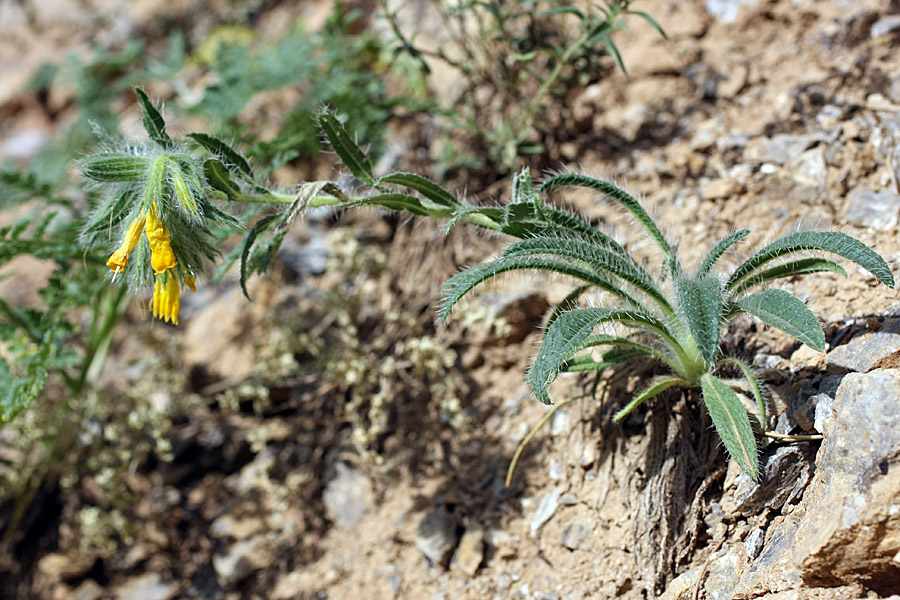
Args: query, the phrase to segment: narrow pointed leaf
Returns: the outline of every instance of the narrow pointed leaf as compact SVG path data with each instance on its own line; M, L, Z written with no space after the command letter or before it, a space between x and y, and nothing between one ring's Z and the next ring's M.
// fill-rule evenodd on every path
M240 275L240 283L243 293L248 300L251 300L247 287L247 282L250 275L254 271L254 267L251 263L250 258L251 251L258 237L265 231L274 224L276 220L280 218L280 214L269 215L257 221L247 234L245 238L241 252Z
M708 374L701 376L701 384L704 402L708 409L716 430L727 450L744 472L754 480L759 477L758 450L748 415L737 395L723 382Z
M764 433L767 426L767 412L765 400L763 396L759 381L749 366L741 360L733 357L729 357L722 360L721 362L735 365L741 370L750 385L751 391L757 403L758 408L760 412L761 426Z
M503 258L539 255L543 254L562 257L583 262L585 266L616 276L645 293L668 313L674 312L666 297L657 286L650 274L628 255L622 255L596 244L577 238L534 237L522 240L511 245L504 251Z
M469 292L482 283L503 273L518 270L544 270L574 277L617 296L632 306L640 306L636 300L603 277L589 270L566 262L538 257L520 257L511 259L500 259L480 264L465 270L453 277L444 284L442 291L445 297L439 316L439 323L444 324L455 305Z
M769 289L743 298L736 303L743 310L758 318L766 324L781 330L814 349L821 352L825 349L824 332L815 314L800 300L784 290L776 289Z
M756 271L751 277L746 278L734 288L733 295L737 295L752 287L771 281L798 275L825 272L835 272L847 277L847 272L838 264L832 260L820 257L807 257L782 264L763 270Z
M698 275L706 275L717 261L732 245L746 237L751 231L748 229L743 229L733 233L719 241L709 252L698 270Z
M641 404L647 400L663 392L672 387L679 386L688 387L688 382L678 377L662 376L653 379L646 389L632 399L624 408L617 412L613 419L614 422L619 422Z
M541 186L539 191L543 193L557 187L570 186L583 187L599 191L617 202L630 212L645 228L657 243L673 267L675 259L672 249L651 217L635 198L623 190L611 183L582 175L573 173L568 173L554 176L546 180Z
M338 204L337 207L341 208L365 206L410 213L421 216L444 216L422 205L421 201L417 198L406 194L396 193L383 193L356 199Z
M318 115L318 122L333 149L354 176L365 185L374 186L375 180L371 164L366 156L346 131L343 126L334 114L327 110L322 110Z
M193 139L205 148L211 153L221 159L226 165L230 165L236 168L251 180L253 179L253 175L252 170L247 159L224 142L212 136L202 133L188 133L187 136Z
M590 354L576 356L562 364L560 370L562 372L570 372L601 371L607 368L626 362L631 359L643 356L648 356L648 353L636 348L623 348L615 352L611 351L603 354L601 361L594 361Z
M239 186L234 183L231 178L231 173L225 165L216 159L209 159L203 162L205 176L208 183L213 188L223 192L233 201L237 200L241 194Z
M153 104L145 92L140 88L134 88L142 108L142 122L149 138L166 148L172 147L172 142L165 130L165 122L161 114Z
M579 351L584 340L590 336L597 325L607 322L613 322L647 331L660 336L670 344L677 345L663 323L654 317L630 311L597 308L575 310L564 314L555 320L545 335L538 355L527 376L527 380L538 398L547 405L551 402L547 388L555 379L562 364Z
M789 235L775 241L758 252L736 269L726 285L726 289L732 290L746 279L753 277L760 267L780 257L803 251L823 251L836 254L857 264L868 271L888 287L894 288L894 278L890 268L882 257L859 241L846 234L839 232L823 232L807 231Z
M451 194L439 185L428 179L419 175L408 173L395 173L380 179L378 183L390 183L411 188L437 204L451 208L453 208L460 205L459 201Z
M660 33L663 38L667 40L669 39L667 35L663 29L656 20L647 13L643 11L629 10L625 13L636 15L641 17L655 29Z
M676 280L676 293L679 306L689 325L692 334L703 357L710 363L714 363L718 355L718 349L722 317L723 300L721 285L718 279L710 276L694 278L683 277Z

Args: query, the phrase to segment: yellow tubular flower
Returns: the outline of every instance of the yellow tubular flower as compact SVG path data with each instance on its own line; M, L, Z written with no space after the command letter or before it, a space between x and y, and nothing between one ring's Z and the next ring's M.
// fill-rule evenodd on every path
M146 223L146 232L151 250L151 265L155 273L160 274L173 267L177 264L171 247L169 231L165 224L159 219L157 203L153 202L147 214Z
M131 224L126 232L125 238L121 246L111 255L106 264L109 268L117 273L124 270L127 266L129 256L136 246L144 228L146 219L142 210L140 214Z
M177 326L180 309L180 291L174 271L170 271L164 276L157 276L155 280L154 294L152 303L153 316L171 323Z

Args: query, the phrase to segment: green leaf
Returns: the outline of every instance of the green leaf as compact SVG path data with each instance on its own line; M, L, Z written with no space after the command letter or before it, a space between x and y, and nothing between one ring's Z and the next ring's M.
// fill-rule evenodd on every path
M374 187L375 183L372 167L367 157L348 134L335 114L324 108L317 116L317 120L320 127L325 134L331 146L356 179L366 185Z
M650 274L629 256L612 251L597 244L574 238L535 237L522 240L511 245L503 252L503 258L513 258L521 256L532 256L544 254L563 257L579 261L586 267L613 275L642 291L655 301L666 312L670 314L674 311L665 296L659 289Z
M761 425L763 432L766 430L767 413L765 400L763 396L759 381L749 366L740 359L732 357L722 359L721 363L728 363L737 366L742 372L750 385L751 391L757 403L758 408L760 412Z
M628 361L634 358L651 355L649 353L638 348L617 348L603 354L600 362L594 361L590 354L580 355L572 358L563 363L560 368L560 372L570 372L601 371L605 369Z
M412 196L399 193L383 193L354 199L335 205L339 208L343 208L365 206L374 207L397 211L406 212L421 216L445 216L440 214L436 214L436 211L423 206L420 200Z
M535 257L520 257L509 259L499 259L471 267L454 276L443 285L442 292L445 297L439 315L439 322L443 325L454 307L467 293L482 283L503 273L518 270L544 270L570 276L579 279L619 297L630 305L637 306L637 301L605 278L587 269L561 261Z
M142 121L149 138L165 148L169 148L173 146L173 142L165 130L165 122L161 114L152 103L146 93L140 88L134 88L142 108Z
M664 323L654 317L633 311L596 308L574 310L559 316L548 329L543 340L537 357L527 376L527 380L538 398L547 405L551 402L547 388L555 379L562 364L579 351L586 338L590 336L597 325L607 322L612 322L644 330L660 337L677 349L677 343L668 331Z
M822 272L835 272L847 277L847 272L838 264L832 260L820 257L808 257L778 265L762 271L757 271L734 288L733 295L738 295L750 288L770 281L798 275Z
M451 194L443 188L430 180L422 176L410 173L395 173L380 179L377 184L385 183L389 183L408 187L418 192L433 202L440 205L450 208L454 208L460 205L459 201Z
M634 216L645 228L661 249L669 262L671 272L676 272L676 259L673 251L655 223L646 211L635 198L623 190L611 183L575 173L570 173L553 176L546 180L539 189L541 193L549 191L557 187L568 186L583 187L599 191L620 204Z
M249 300L251 299L247 288L247 282L251 274L256 270L255 265L251 264L250 256L251 250L258 237L271 226L282 215L278 214L272 214L264 217L258 220L246 235L241 253L240 276L240 284L245 297Z
M231 172L223 163L216 159L208 159L203 163L205 176L209 185L215 189L223 192L233 201L237 201L241 195L241 189L231 180Z
M825 350L825 341L823 329L814 313L800 300L784 290L776 289L770 289L758 293L752 294L740 300L736 304L745 311L758 318L766 324L781 330L814 349L821 352Z
M721 282L713 276L695 278L681 277L676 278L676 294L679 306L689 325L692 334L703 357L710 363L714 363L718 355L720 334L723 311L723 300Z
M578 308L578 300L587 292L591 289L591 285L584 285L577 287L571 292L559 303L554 308L544 327L549 327L552 323L559 315L574 309Z
M709 252L698 270L698 275L704 275L708 273L719 258L735 243L741 240L752 232L748 229L743 229L733 233L719 241Z
M807 231L789 235L775 241L758 252L736 269L726 285L726 289L731 290L735 288L745 280L754 276L760 267L780 257L804 251L823 251L836 254L857 264L868 271L887 286L893 288L895 284L892 272L883 258L865 245L849 235L839 232L823 232Z
M669 40L668 36L656 20L647 13L643 11L627 10L625 14L631 14L636 15L641 17L660 33L664 39Z
M534 17L538 18L560 14L573 14L583 21L585 20L585 16L581 11L574 7L568 6L559 6L538 12Z
M83 176L98 182L119 182L138 181L145 175L150 165L149 159L124 153L110 153L95 154L84 159L80 164L80 171Z
M755 480L759 477L758 450L748 415L737 395L723 382L708 374L701 376L701 384L704 402L708 409L714 425L728 452L746 474Z
M187 136L193 139L226 164L235 167L252 181L253 177L252 170L247 159L224 142L212 136L202 133L188 133Z
M641 404L645 401L663 392L672 387L677 386L689 387L688 382L681 378L669 376L660 376L652 379L646 389L633 398L624 408L617 412L613 419L614 422L619 422Z

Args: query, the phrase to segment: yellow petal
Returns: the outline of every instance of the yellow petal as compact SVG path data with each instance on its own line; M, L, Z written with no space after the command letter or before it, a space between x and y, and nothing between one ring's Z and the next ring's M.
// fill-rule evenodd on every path
M129 226L122 244L110 257L106 264L110 269L119 272L127 267L129 254L133 251L137 244L144 228L146 220L143 211L139 215Z
M153 203L147 213L146 224L146 232L151 250L151 265L155 273L160 274L177 264L171 247L169 230L159 217L157 204Z
M196 292L195 278L191 275L187 274L185 274L185 281L186 285L190 288L192 292Z
M170 272L164 277L157 277L155 282L153 302L153 316L165 321L177 325L180 308L180 292L174 272Z

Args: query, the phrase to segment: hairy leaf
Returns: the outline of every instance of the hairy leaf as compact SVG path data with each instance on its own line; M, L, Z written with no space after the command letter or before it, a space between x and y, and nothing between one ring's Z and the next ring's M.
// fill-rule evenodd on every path
M318 124L326 136L331 146L356 179L366 185L375 186L375 180L371 164L366 156L349 135L335 114L324 108L317 116Z
M732 245L746 237L751 231L748 229L743 229L733 233L719 241L709 252L698 270L698 275L704 275L708 273L716 262Z
M611 183L579 174L570 173L552 176L542 184L539 190L542 193L557 187L570 186L583 187L599 191L616 201L629 211L645 228L662 250L671 267L675 265L675 257L672 249L653 220L636 199L626 192Z
M718 351L722 318L723 301L721 285L720 281L714 277L706 276L696 278L680 277L676 279L676 293L679 306L685 317L699 349L704 358L710 363L714 363L718 355Z
M807 257L782 264L763 270L755 272L752 277L747 277L733 289L733 295L737 295L748 289L769 281L798 275L822 272L836 272L846 277L847 273L838 263L822 257Z
M754 480L758 479L759 473L757 445L747 413L737 395L723 382L708 374L701 376L701 384L704 402L708 409L716 430L727 450L744 472Z
M688 382L681 378L669 376L661 376L651 379L650 384L640 393L631 400L624 408L617 412L613 419L615 422L619 422L641 404L645 401L663 392L672 387L676 386L689 387Z
M169 148L173 146L173 142L165 130L165 122L161 114L152 103L146 93L140 88L134 88L142 108L142 122L148 135L151 139L165 148Z
M253 179L253 173L248 161L238 152L233 149L226 143L212 136L202 133L188 133L187 136L193 139L226 164L236 168L251 180Z
M547 405L551 402L547 388L555 379L562 364L580 350L582 343L590 336L597 325L607 322L617 323L651 332L677 348L677 344L663 323L654 317L633 311L597 308L573 310L558 317L546 332L539 353L527 376L528 381L539 399Z
M408 212L420 216L444 216L444 214L437 214L435 210L424 207L419 199L406 194L396 193L383 193L350 200L336 205L340 208L367 206L391 210Z
M824 332L815 314L800 300L784 290L776 289L769 289L746 297L736 302L739 307L769 325L785 332L810 347L821 352L825 349Z
M395 173L379 179L378 184L385 183L389 183L404 186L413 189L435 203L449 208L453 208L460 205L457 199L451 194L443 188L430 180L422 176L410 173Z
M737 358L729 357L722 360L721 362L735 365L741 370L750 385L751 391L757 403L758 408L760 412L761 426L764 432L766 428L767 413L765 400L763 396L759 381L749 366L743 361Z
M574 238L535 237L523 240L510 245L503 254L504 259L522 256L548 255L559 256L583 262L587 267L611 274L644 292L669 314L674 312L667 299L657 286L651 275L630 256L619 254L597 244Z
M444 324L453 308L463 296L483 282L500 274L517 270L543 270L570 276L589 283L594 286L614 294L630 305L639 306L636 300L603 277L592 271L566 262L538 257L518 257L510 259L499 259L471 267L454 276L443 285L442 292L445 297L439 316L439 323Z
M823 251L836 254L857 264L868 271L888 287L894 288L893 274L884 259L861 242L841 232L823 232L807 231L789 235L775 241L758 252L736 269L726 285L726 289L732 290L745 280L754 276L760 267L780 257L803 251Z
M223 163L216 159L207 159L203 164L205 177L210 186L217 190L223 192L233 201L238 200L241 194L240 187L231 180L231 173Z

